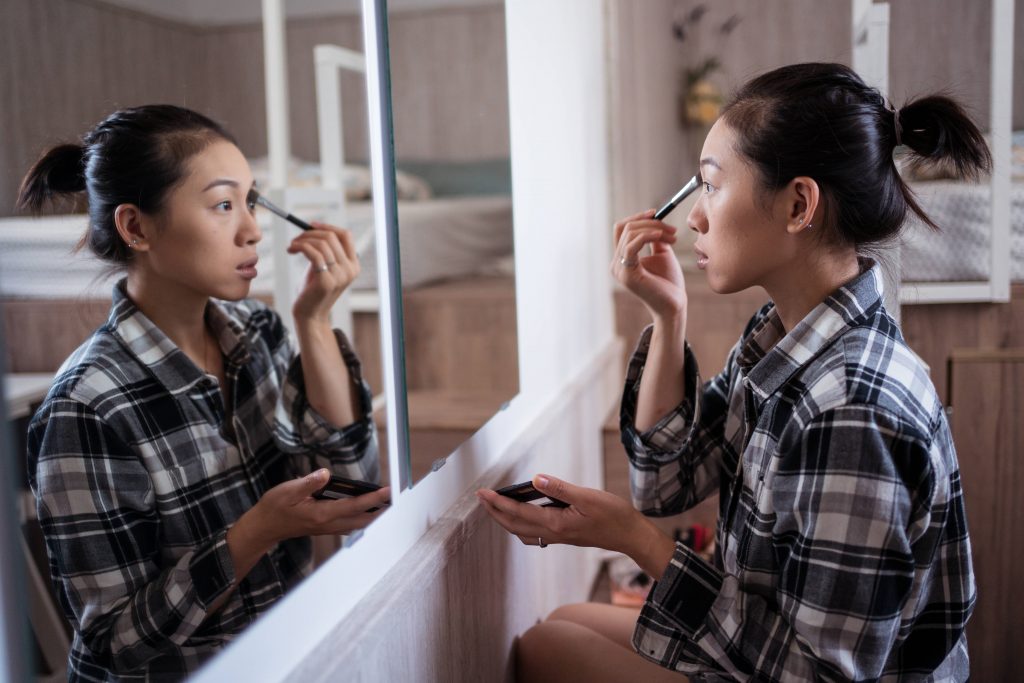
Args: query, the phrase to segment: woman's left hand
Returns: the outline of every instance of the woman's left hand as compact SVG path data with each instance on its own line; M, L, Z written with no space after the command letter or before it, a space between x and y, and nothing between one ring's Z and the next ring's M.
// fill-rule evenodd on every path
M675 550L675 543L627 501L609 492L577 486L546 475L537 475L533 481L534 487L553 498L569 503L567 508L545 507L519 502L486 489L477 490L477 495L487 511L502 527L519 537L524 544L533 545L560 543L586 547L597 547L626 554L633 558L643 569L656 578L660 577Z
M306 231L295 238L287 248L288 253L301 253L309 260L310 266L303 288L293 304L293 315L297 321L301 319L329 321L331 308L345 289L353 282L360 272L360 266L351 233L347 230L318 222L312 222L313 230Z

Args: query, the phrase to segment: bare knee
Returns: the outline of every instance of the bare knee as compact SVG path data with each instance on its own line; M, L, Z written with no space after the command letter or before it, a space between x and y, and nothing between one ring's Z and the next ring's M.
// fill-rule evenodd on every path
M549 614L545 621L568 621L585 625L588 619L587 610L588 603L576 603L574 604L562 605Z
M518 639L515 652L517 680L521 682L535 682L544 680L546 674L552 672L562 653L561 644L565 636L564 622L554 621L544 621L532 627Z

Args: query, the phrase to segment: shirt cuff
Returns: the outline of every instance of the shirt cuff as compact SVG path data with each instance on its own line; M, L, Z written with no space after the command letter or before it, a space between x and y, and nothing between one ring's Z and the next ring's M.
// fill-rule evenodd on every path
M700 386L700 379L697 361L688 342L684 342L684 399L642 434L636 430L635 421L639 389L648 354L653 328L652 324L645 329L629 362L620 415L620 428L624 445L630 453L639 450L647 451L649 456L665 455L675 457L689 437L693 424L699 419L699 402L696 397Z
M218 533L210 543L195 552L189 564L189 572L197 599L205 610L233 584L235 579L235 573L229 547L226 539L227 528Z
M661 579L654 584L642 609L633 638L634 648L644 657L669 668L673 668L678 657L680 646L690 641L705 622L713 604L721 591L725 574L708 563L683 544L677 542L674 554ZM667 638L666 629L672 632Z

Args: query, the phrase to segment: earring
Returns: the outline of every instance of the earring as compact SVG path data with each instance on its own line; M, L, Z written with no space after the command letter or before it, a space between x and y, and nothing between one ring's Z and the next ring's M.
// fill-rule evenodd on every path
M813 224L814 223L808 223L806 227L808 228L806 229L812 229L814 227Z
M137 247L138 243L138 239L135 239L133 238L130 243L130 246L135 247Z

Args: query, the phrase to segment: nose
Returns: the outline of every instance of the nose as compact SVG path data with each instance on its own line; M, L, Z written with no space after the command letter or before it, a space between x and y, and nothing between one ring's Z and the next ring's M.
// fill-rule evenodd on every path
M703 234L707 232L707 217L703 209L703 196L701 196L694 204L687 216L686 224L693 231Z
M238 237L243 244L256 244L262 239L262 231L253 212L248 211L244 211L241 225L239 226Z

